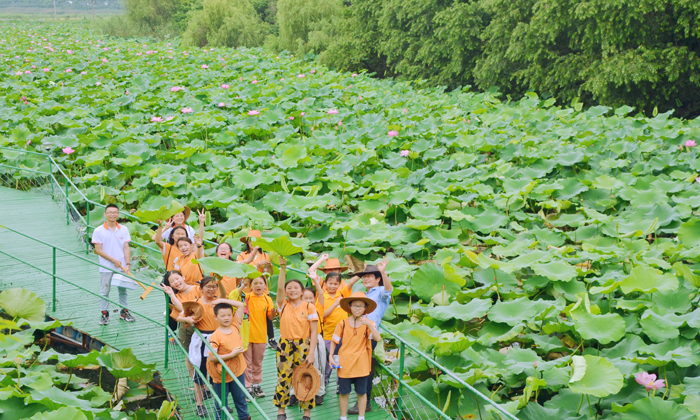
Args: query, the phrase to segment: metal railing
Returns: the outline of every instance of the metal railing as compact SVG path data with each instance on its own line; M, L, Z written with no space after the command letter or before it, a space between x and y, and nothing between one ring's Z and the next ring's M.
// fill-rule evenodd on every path
M41 273L49 276L53 279L52 284L52 312L56 312L56 302L57 280L70 285L88 294L107 301L119 307L128 309L118 303L62 277L57 274L57 250L72 258L77 259L100 268L124 275L145 287L150 285L137 278L111 268L102 265L89 259L11 228L3 225L0 228L40 244L51 247L52 251L52 272L45 270L31 262L22 259L10 253L0 250L0 254L24 264ZM167 369L169 365L169 347L170 337L174 338L176 346L186 358L188 353L174 333L168 326L168 318L170 311L167 296L161 289L155 288L165 296L165 322L160 322L140 312L129 310L134 314L158 327L163 328L165 333L165 349L163 353L163 365ZM204 341L222 367L222 379L228 373L242 390L263 419L269 420L269 418L251 395L245 390L245 385L241 383L216 352ZM222 396L215 394L213 388L207 378L206 372L202 372L197 366L193 366L195 371L220 407L224 407L225 387L222 387ZM222 409L222 416L232 420L235 418L226 410ZM196 334L202 334L195 328Z
M384 325L380 325L380 330L391 335L399 350L399 374L397 375L381 362L379 365L383 373L389 376L395 383L396 387L395 398L390 395L385 395L385 399L388 403L383 407L399 420L416 418L409 414L406 405L410 403L409 399L415 399L433 412L429 415L417 417L423 419L449 419L449 416L417 392L404 379L404 364L406 348L445 374L473 394L477 400L481 400L484 406L492 406L494 410L508 419L517 420L515 416L470 385L461 379L451 371L388 329ZM7 168L16 171L29 172L32 176L13 176L19 187L20 181L27 183L34 187L41 187L41 185L32 184L32 180L39 179L43 177L48 178L50 185L50 193L57 202L65 201L67 216L67 224L73 221L77 224L80 239L86 242L86 252L89 252L89 230L95 228L90 226L89 209L106 206L88 199L75 185L50 155L13 148L9 148L0 146L0 151L5 150L16 153L24 153L48 161L42 165L50 172L32 169L36 167L23 167L5 164L0 161L0 169ZM131 245L135 245L142 253L140 261L143 266L140 270L147 269L161 272L161 267L154 267L149 264L149 255L157 255L156 261L161 262L161 250L131 241ZM84 203L85 219L69 196L73 190L79 199L77 203ZM139 221L136 217L125 211L120 211L121 215L132 220ZM205 240L203 242L211 247L217 247L217 243ZM289 267L286 269L307 275L307 272ZM53 172L58 172L59 178L63 180L63 185L56 178ZM166 337L173 332L167 328ZM158 226L154 223L147 222L151 226ZM2 175L0 171L0 181L3 181ZM480 411L481 405L477 402ZM175 341L180 344L176 337Z

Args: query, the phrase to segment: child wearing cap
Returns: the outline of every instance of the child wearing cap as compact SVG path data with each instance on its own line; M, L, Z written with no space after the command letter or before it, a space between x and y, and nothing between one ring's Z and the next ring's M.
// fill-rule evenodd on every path
M372 360L372 341L379 341L381 337L374 323L366 315L376 310L377 306L376 302L368 298L361 292L356 292L350 297L341 298L340 308L352 316L339 322L334 333L331 345L331 355L342 339L342 344L338 356L338 361L331 366L338 369L341 420L347 420L347 416L349 396L353 385L358 398L359 420L364 420L368 396L368 383Z
M286 280L286 261L280 256L280 270L276 297L280 315L280 340L277 352L278 381L273 400L274 405L278 408L277 420L287 420L286 409L290 402L290 391L293 372L296 367L302 364L313 364L315 360L315 352L317 344L318 327L317 323L318 315L314 305L302 300L303 292L303 286L299 280ZM302 420L310 420L310 410L315 407L315 402L313 398L309 401L300 401L300 408L304 410Z
M243 314L243 306L238 306L234 313L232 305L225 303L218 303L212 308L219 326L208 339L212 349L216 350L219 357L236 377L240 383L243 383L247 365L243 355L243 344L240 334L241 321ZM212 352L208 352L206 367L208 373L211 378L215 392L220 398L222 393L222 387L224 387L223 399L224 407L228 409L228 395L231 393L239 420L250 420L247 409L246 396L241 387L235 383L229 373L225 372L224 378L222 378L222 366ZM221 419L222 408L215 399L216 413L216 420Z
M317 270L321 263L326 262L325 266L320 268L326 275L325 281L320 285L323 292L319 297L322 307L320 311L323 320L322 327L322 336L329 361L333 358L330 350L332 338L336 327L340 321L347 318L347 314L339 305L341 298L351 296L354 284L359 280L359 276L355 276L349 280L347 284L341 279L341 273L349 268L346 266L341 266L338 259L329 258L329 254L323 254L316 263L309 268L309 275L315 282L319 281ZM324 373L324 388L328 385L332 371L330 363L326 363L326 368ZM340 346L336 347L336 355Z
M374 301L377 305L377 309L367 316L375 325L378 330L383 317L390 303L393 289L392 282L386 272L388 260L385 256L382 261L376 265L367 265L364 271L356 274L357 276L361 277L363 285L367 290L366 297ZM365 411L368 412L372 410L371 399L372 383L376 361L372 357L372 364L368 381L368 387L367 391L369 398L367 398L367 405ZM348 413L352 415L360 413L359 404L350 409ZM372 352L376 348L378 341L372 340Z
M262 382L262 366L267 340L267 321L273 319L277 312L271 299L265 292L267 285L267 276L263 275L255 278L250 281L250 292L245 294L245 304L248 313L250 324L250 331L248 348L244 354L245 360L248 367L245 372L245 383L249 393L255 397L265 397L265 393L260 386Z

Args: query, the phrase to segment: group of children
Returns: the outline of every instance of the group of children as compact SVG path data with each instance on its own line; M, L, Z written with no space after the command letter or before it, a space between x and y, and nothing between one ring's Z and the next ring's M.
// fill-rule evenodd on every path
M325 254L309 268L314 287L306 287L298 280L286 280L286 261L281 257L275 308L269 295L268 280L273 270L268 254L250 244L251 237L261 237L261 232L252 230L241 240L247 248L237 258L238 262L252 264L262 275L252 279L223 278L219 281L203 272L192 260L203 256L202 242L205 214L199 213L199 233L183 223L189 216L187 209L167 223L165 232L161 221L153 238L160 248L167 271L162 284L172 303L171 319L178 325L178 338L189 351L187 366L195 384L195 398L198 416L208 415L202 401L207 398L202 377L194 372L195 366L208 375L219 395L224 385L226 395L231 393L239 420L249 419L245 394L227 373L222 379L222 366L194 331L195 326L252 397L266 397L262 389L262 364L267 344L276 350L278 378L273 401L278 410L278 420L286 420L286 407L297 404L304 410L303 419L310 420L311 409L324 401L325 387L329 383L333 367L337 370L341 420L347 419L349 395L353 386L358 396L358 405L350 410L350 414L359 414L359 420L363 420L365 412L372 409L369 399L372 387L373 351L380 338L378 327L389 303L392 289L391 281L386 273L387 259L375 266L370 265L345 283L341 275L347 268ZM293 395L292 379L295 369L303 365L314 365L322 382L317 395ZM233 250L229 243L221 243L216 250L216 256L232 260ZM272 321L279 314L280 343L275 342ZM368 293L352 292L353 285L360 279ZM245 350L241 324L247 319L250 328L244 332L249 340ZM221 417L221 408L217 403L216 419ZM325 273L325 279L321 279L317 273L319 269Z

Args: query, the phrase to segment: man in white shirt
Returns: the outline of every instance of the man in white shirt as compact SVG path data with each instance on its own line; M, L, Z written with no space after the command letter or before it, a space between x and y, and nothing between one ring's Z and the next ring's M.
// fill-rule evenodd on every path
M92 241L95 251L99 258L101 279L101 286L100 295L108 299L109 295L112 277L115 273L103 267L124 271L130 271L130 262L131 258L129 244L131 238L127 228L117 223L119 216L119 209L114 203L106 206L104 215L106 220L103 225L96 228L93 234ZM128 310L127 289L122 287L117 287L119 295L119 303L122 308L119 317L127 322L134 322L135 320ZM109 325L109 302L102 298L100 302L101 310L100 325Z

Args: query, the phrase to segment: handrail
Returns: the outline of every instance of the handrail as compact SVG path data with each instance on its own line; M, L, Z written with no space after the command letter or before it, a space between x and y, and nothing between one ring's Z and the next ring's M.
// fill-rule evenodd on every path
M31 267L40 272L48 275L54 277L54 299L55 297L55 279L63 281L89 294L105 300L120 307L124 308L122 305L74 283L55 274L55 250L54 252L54 274L49 272L7 252L0 250L0 253ZM265 420L270 420L255 400L248 392L244 385L240 383L217 353L215 353L207 341L203 339L199 330L195 328L195 330L202 340L213 353L217 360L225 368L226 372L234 378L234 380ZM58 249L72 256L110 270L117 273L117 271L93 262L71 252L55 246L44 241L32 237L2 225L1 227L27 238L41 243L50 247L54 250ZM153 323L158 326L165 328L168 334L174 334L167 325L158 321L154 320L147 316L135 311L130 311L134 314ZM187 358L188 353L177 339L174 341ZM168 359L168 351L166 345L165 354L165 366L167 369ZM230 413L222 408L222 414L224 411L231 420L233 418ZM220 403L220 407L223 407L222 401L216 396L217 401ZM198 368L197 370L202 377L207 378ZM166 315L169 307L166 304ZM212 388L210 391L215 395ZM164 290L159 290L165 294ZM207 387L211 388L208 383Z
M472 392L487 403L493 406L498 411L510 419L515 420L519 420L515 416L504 409L498 404L493 401L482 393L458 377L451 371L412 345L401 338L396 334L385 327L386 326L380 324L380 330L387 332L404 345L422 357L449 376L457 382Z
M452 420L449 416L437 407L431 403L422 395L416 391L411 387L401 378L400 378L384 365L383 364L379 364L380 367L396 380L401 385L405 387L424 404L434 410L442 418L446 420ZM399 394L399 400L401 397L399 392Z

